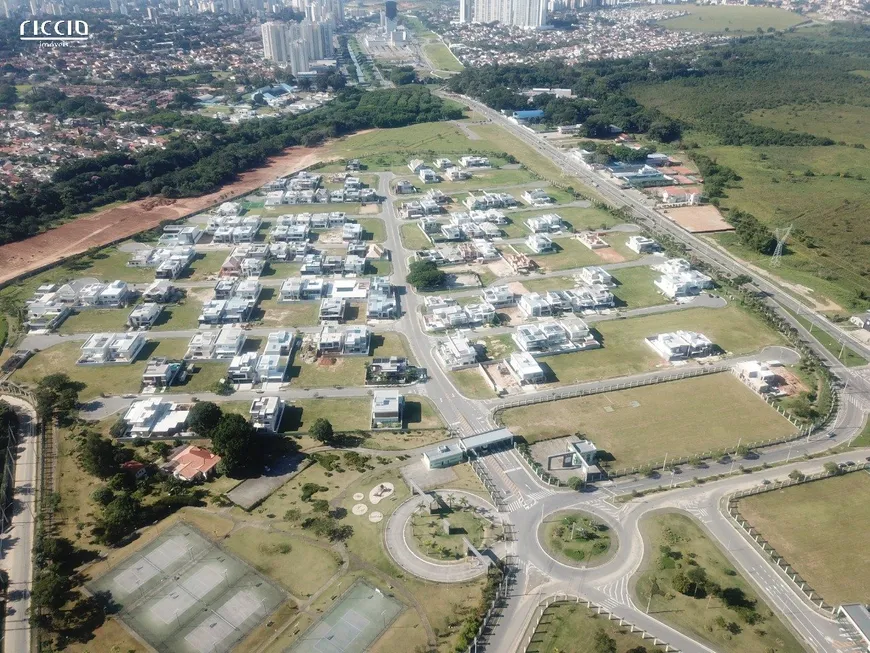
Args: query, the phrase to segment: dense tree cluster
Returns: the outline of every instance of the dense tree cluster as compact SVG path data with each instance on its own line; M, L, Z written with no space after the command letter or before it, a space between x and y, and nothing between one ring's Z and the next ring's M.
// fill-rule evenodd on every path
M776 241L774 235L768 227L751 214L736 209L729 212L726 216L726 220L735 228L735 232L743 245L762 254L770 255L775 251Z
M108 107L91 96L68 97L65 93L55 88L47 87L39 87L30 92L25 99L31 111L42 113L49 113L54 114L60 118L77 117L97 118L110 115L111 111Z
M55 222L115 201L128 201L155 195L173 198L199 195L214 191L243 172L263 165L269 157L295 145L315 146L327 139L374 127L392 127L461 117L460 110L446 104L423 87L410 86L366 92L358 89L345 89L329 104L305 114L264 121L249 121L230 127L218 127L219 121L211 120L215 126L193 138L184 132L169 141L164 149L149 149L134 153L114 153L63 165L50 182L32 187L18 186L0 202L0 244L24 238ZM186 120L201 123L203 119L166 115L183 131Z
M434 289L440 287L445 283L446 275L443 271L439 269L435 263L430 261L415 261L410 264L407 282L419 290Z
M82 383L71 380L66 373L56 373L44 377L40 380L34 393L37 401L37 412L41 421L48 421L54 418L64 421L69 418L77 408L79 392L86 387Z

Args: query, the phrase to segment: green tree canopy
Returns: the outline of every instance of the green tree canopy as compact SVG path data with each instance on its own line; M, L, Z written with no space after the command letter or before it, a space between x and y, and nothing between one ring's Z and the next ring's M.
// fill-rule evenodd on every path
M221 408L214 402L196 402L191 409L188 416L188 427L197 434L206 437L215 429L220 421L223 414Z
M255 442L256 436L253 428L248 421L238 414L225 414L221 418L211 435L214 450L222 459L221 464L225 472L230 476L241 475L250 470L257 459L259 452Z
M425 289L433 289L444 285L446 278L445 273L437 267L436 263L429 261L415 261L410 264L409 272L407 276L407 282L418 290Z
M329 420L325 418L317 418L314 422L309 430L309 435L320 442L326 444L333 444L335 439L333 428Z

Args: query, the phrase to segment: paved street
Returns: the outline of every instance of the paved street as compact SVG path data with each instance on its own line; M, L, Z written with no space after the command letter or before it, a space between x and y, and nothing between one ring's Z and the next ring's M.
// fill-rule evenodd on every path
M5 533L0 534L0 560L9 577L8 599L4 624L3 650L7 652L29 651L31 630L29 619L30 596L32 585L32 548L34 540L36 523L35 506L39 467L37 454L38 442L37 434L32 427L35 416L28 404L15 397L0 394L0 398L19 409L21 438L16 451L12 524Z

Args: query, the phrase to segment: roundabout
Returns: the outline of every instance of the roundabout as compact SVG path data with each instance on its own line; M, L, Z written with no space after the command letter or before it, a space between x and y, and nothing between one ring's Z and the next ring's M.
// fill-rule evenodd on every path
M415 495L400 505L388 519L384 535L389 555L399 566L419 578L439 583L457 583L471 580L486 573L487 566L472 553L466 553L466 537L482 553L489 548L499 558L503 557L506 547L502 539L504 531L504 518L491 503L472 493L458 490L435 490L423 496Z
M618 545L616 534L607 521L598 516L585 511L573 510L561 510L546 515L540 524L537 533L540 546L547 555L562 564L583 569L598 566L606 562L615 555Z

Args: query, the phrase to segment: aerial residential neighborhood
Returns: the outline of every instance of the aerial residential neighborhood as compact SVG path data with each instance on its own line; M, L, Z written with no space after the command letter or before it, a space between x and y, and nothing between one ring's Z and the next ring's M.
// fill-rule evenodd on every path
M851 0L740 4L545 2L541 0L417 0L185 3L108 1L79 5L8 0L0 13L10 34L0 51L0 421L4 489L0 496L0 570L4 651L528 653L818 653L870 651L870 572L861 555L870 532L870 232L866 225L870 95L867 8Z

